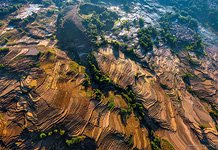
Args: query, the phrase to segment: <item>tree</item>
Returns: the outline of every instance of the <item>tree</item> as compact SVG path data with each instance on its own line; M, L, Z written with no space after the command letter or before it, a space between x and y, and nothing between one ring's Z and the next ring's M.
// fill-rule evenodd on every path
M144 27L145 22L143 18L139 18L139 24L140 28Z

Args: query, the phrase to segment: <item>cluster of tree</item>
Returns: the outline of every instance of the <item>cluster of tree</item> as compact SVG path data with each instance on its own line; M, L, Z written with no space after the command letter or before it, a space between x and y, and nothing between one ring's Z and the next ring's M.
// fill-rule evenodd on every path
M24 19L18 18L12 18L9 23L9 25L21 27L24 27L28 24L35 21L35 20L37 16L36 12L35 14L34 12L33 14Z
M0 26L1 28L4 24L1 20L0 22Z
M180 40L175 36L171 34L170 29L165 28L159 33L161 33L162 39L165 43L166 43L174 50L186 50L192 52L196 52L194 53L198 56L204 55L204 50L203 52L204 45L200 37L196 35L194 36L195 40L194 42L186 41L182 41Z
M46 7L50 6L53 2L52 0L44 0L43 2L42 0L42 5L46 6Z
M5 65L4 64L0 64L0 70L4 69L5 67Z
M40 4L46 7L51 5L53 2L53 0L32 0L32 3L35 4ZM19 0L22 2L28 2L28 0Z
M5 47L1 47L3 48L0 48L0 60L1 58L1 57L5 56L9 51L9 48ZM0 70L1 70L5 69L5 65L1 63L0 64Z
M113 84L109 77L102 73L98 68L96 64L97 64L93 55L91 53L88 58L89 67L92 72L91 71L92 75L91 73L92 77L92 79L98 83L102 85L111 85Z
M6 33L8 32L4 33L4 34L0 36L0 45L5 45L8 41L9 43L9 39L12 35L12 33L10 32Z
M127 124L127 120L131 114L132 112L132 110L129 106L126 110L126 108L122 108L120 109L120 113L121 119L124 124Z
M143 119L145 115L144 108L143 104L139 101L138 101L136 96L131 87L132 86L128 86L126 89L119 89L119 93L121 93L121 95L126 101L128 105L128 108L127 109L121 108L120 115L121 113L121 118L124 124L126 124L126 121L128 117L129 117L132 112L134 112L136 117L138 117L139 120L143 120Z
M71 138L67 135L65 130L61 129L53 129L55 130L45 133L47 132L43 132L39 133L39 137L40 139L44 139L48 137L57 136L60 138L62 139L60 140L64 140L67 145L68 147L69 145L69 147L74 145L77 144L78 144L84 141L87 138L84 136L76 136Z
M70 2L68 2L61 0L31 0L31 3L36 4L40 4L46 7L47 7L54 3L55 5L56 3L56 6L60 7L69 3ZM12 0L13 3L17 4L21 4L30 3L30 0Z
M71 145L80 143L85 140L86 137L84 136L76 136L78 137L73 137L70 139L66 140L66 143L68 146L72 146Z
M101 101L103 99L104 95L99 89L95 89L92 91L94 91L93 95L94 93L94 99L98 101Z
M105 75L100 71L96 65L95 59L93 55L91 54L90 53L88 60L89 58L89 69L91 73L91 77L92 81L93 81L99 85L103 86L104 87L110 88L110 89L115 91L121 95L126 101L128 105L128 109L121 108L121 112L120 112L123 123L126 123L127 118L129 117L132 112L135 112L136 116L141 119L145 116L144 107L137 99L135 94L130 86L129 86L125 89L122 88L118 85L114 83L113 82L109 77ZM98 89L95 89L94 91L95 99L99 101L104 97L104 95L102 91ZM114 110L115 105L113 102L109 102L111 103L108 103L108 108L112 110L113 108Z
M107 105L107 106L109 110L113 110L115 107L115 103L112 101L110 101Z
M152 39L156 39L157 37L157 31L152 27L147 27L149 28L142 29L141 28L138 32L139 43L141 47L145 50L147 51L145 52L149 52L153 50L153 44L152 40L153 41Z
M171 48L176 48L179 42L176 36L172 35L169 28L163 28L160 33L162 37L163 42L167 43Z
M19 9L22 5L20 4L11 4L5 7L0 8L0 18L2 19L7 15L13 12L14 12Z
M117 20L118 17L116 13L108 11L109 10L103 9L105 10L99 13L99 10L97 13L96 11L90 12L91 16L90 18L84 20L83 23L86 28L88 33L87 33L93 40L93 42L95 42L98 35L100 35L107 31L109 31L113 28L115 20Z
M133 21L133 25L137 27L143 28L145 24L145 20L142 18L138 18L140 19L134 19Z
M218 1L214 1L196 0L158 0L161 4L173 6L177 11L182 13L187 16L189 15L196 19L200 22L205 25L208 25L217 32L218 32Z
M59 11L56 9L50 9L48 10L46 15L49 16L51 16L57 12Z
M64 1L62 0L51 0L57 5L55 6L61 7L64 3Z
M216 104L215 104L211 102L212 103L209 102L212 108L213 109L209 112L211 117L212 117L216 124L216 128L218 132L218 123L216 123L216 120L218 120L218 111L216 107ZM208 101L207 100L207 102L208 102Z
M1 48L0 49L0 56L7 54L9 52L9 48L7 47L3 47Z
M171 143L168 141L159 137L155 136L153 131L151 131L151 144L152 150L175 150Z
M106 9L103 7L99 7L98 5L90 4L84 4L80 6L79 13L81 14L88 15L93 13L94 12L98 14L103 13Z
M143 18L139 18L139 22L138 20L139 24L139 25L142 29L143 26L144 28L145 22Z
M128 12L132 9L130 7L131 1L127 0L110 0L110 3L114 3L118 4L116 3L122 4L123 8L124 11ZM106 2L107 4L108 0L90 0L90 2L95 3L97 3Z
M64 127L60 127L63 125L57 125L55 128L47 130L47 131L40 132L36 131L31 131L26 128L21 132L20 139L25 140L25 141L28 140L32 143L36 144L39 143L46 143L41 145L43 145L43 146L53 150L56 149L96 149L96 144L94 140L83 135L75 136L70 136L67 129L66 131ZM12 149L20 149L20 145L19 147L16 143L12 143Z
M168 13L163 16L160 20L160 22L162 26L166 26L167 24L168 23L175 22L182 25L186 26L194 30L197 30L198 28L198 24L197 20L193 18L189 15L185 14L185 12L179 12L172 14L173 13Z
M200 55L204 54L203 50L204 46L202 41L201 38L196 31L198 27L197 21L191 17L189 16L186 17L182 15L177 13L175 14L168 13L163 17L160 20L161 29L159 34L160 34L161 37L163 42L167 43L172 49L180 49L194 52L198 55ZM184 26L192 29L192 32L191 30L189 31L194 33L191 35L194 40L194 43L193 41L178 39L181 37L178 37L172 34L172 29L175 29L171 26L176 23L180 26Z
M118 50L116 51L121 50L126 49L126 48L128 45L124 43L120 42L116 40L112 40L111 42L108 42L108 44L111 44L115 50Z
M196 41L191 44L186 46L185 49L185 50L193 52L196 52L194 53L198 56L204 55L205 54L203 50L204 46L204 45L200 37L198 36L197 35Z
M39 138L42 139L43 139L49 136L56 135L65 136L65 130L61 129L57 130L59 129L54 129L54 130L47 133L43 132L39 133Z

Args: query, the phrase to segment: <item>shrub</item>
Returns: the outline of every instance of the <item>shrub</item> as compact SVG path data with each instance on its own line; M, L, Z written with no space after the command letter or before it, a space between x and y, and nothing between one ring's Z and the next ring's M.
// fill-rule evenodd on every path
M199 126L201 130L205 129L207 127L205 125L201 124Z
M50 136L54 133L52 132L50 132L49 131L48 136Z
M211 112L210 110L210 115L213 117L218 118L218 111L216 110L212 110Z
M15 4L5 7L0 8L0 18L3 18L7 15L15 11L21 7L23 5L19 4Z
M0 70L5 68L4 64L0 64Z
M77 136L79 137L74 137L69 140L66 140L66 144L69 146L74 145L72 144L77 144L83 141L85 141L83 140L87 137L83 136Z
M148 28L146 29L140 29L138 33L139 42L140 46L148 52L153 50L153 47L152 36L155 36L156 34L156 32L154 32L150 29L152 28Z
M170 142L164 139L161 139L161 149L164 150L174 150L174 148Z
M113 110L115 107L115 103L113 102L109 102L107 106L109 110Z
M101 100L103 97L103 93L98 89L94 89L94 93L95 97L96 100L101 101Z
M22 20L19 18L12 18L9 23L9 25L14 25L20 23Z
M150 133L152 138L151 143L152 150L175 150L171 143L165 139L163 139L154 135L154 131L150 131L152 132Z
M133 142L134 138L133 140L133 135L130 135L129 139L128 140L128 145L131 146L132 146L134 141Z
M160 138L155 136L153 140L151 141L151 145L153 150L161 150L161 144L160 146L161 143Z
M1 49L0 47L0 52L8 52L9 50L10 49L6 47L2 47Z
M108 76L104 75L101 71L96 68L98 67L96 67L93 59L94 59L94 56L89 56L93 58L90 58L89 57L89 62L90 70L92 71L92 75L93 79L101 84L105 84L108 85L112 84L112 82Z
M132 109L131 108L125 109L126 108L121 108L120 114L121 116L121 118L124 124L126 124L126 122L132 112Z
M126 48L128 45L124 43L120 42L116 40L113 40L113 42L112 40L110 44L112 44L113 48L118 51L120 49L126 49Z
M60 129L59 133L60 135L64 135L65 134L65 130Z
M86 90L89 86L90 88L91 83L90 79L86 78L83 82L84 83L82 83Z
M1 28L4 24L4 23L0 21L0 26Z
M47 137L46 133L42 133L41 132L40 137L42 140L43 138Z
M143 18L139 18L139 25L141 28L144 27L145 22Z

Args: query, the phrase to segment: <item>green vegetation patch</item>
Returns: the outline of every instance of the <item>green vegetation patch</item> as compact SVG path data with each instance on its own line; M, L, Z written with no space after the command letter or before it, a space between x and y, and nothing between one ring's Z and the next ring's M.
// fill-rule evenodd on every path
M12 14L10 13L14 12L19 9L22 5L23 4L18 4L20 3L16 4L16 1L15 4L10 4L9 2L8 6L4 7L1 7L0 10L0 17L1 19L5 17L7 15Z
M66 144L69 146L74 145L72 144L77 144L85 140L86 137L84 136L76 136L78 137L74 137L70 139L66 140Z
M1 20L0 22L0 26L1 28L4 24Z
M112 111L115 107L115 103L111 101L111 103L110 101L107 105L108 109Z
M80 66L79 64L73 61L71 61L69 65L71 71L75 72L76 73L85 73L85 67Z
M47 137L47 134L43 132L44 133L40 133L40 137L39 135L40 139L46 138L44 137Z
M5 65L4 64L0 64L0 70L4 69L5 67Z
M7 47L4 47L0 48L0 56L4 56L5 55L9 52L9 48Z
M44 60L50 62L48 61L53 62L54 62L56 57L56 55L54 49L50 48L42 47L40 47L38 48L43 50L41 52L40 50L39 57Z
M14 26L20 27L24 27L28 24L34 22L37 16L36 12L35 14L34 12L33 14L24 19L16 18L12 18L9 23L9 25Z
M141 102L137 100L136 96L131 87L129 86L125 89L122 88L118 85L114 83L113 82L109 77L101 72L96 64L98 64L97 63L93 54L90 54L88 60L90 68L91 74L91 80L93 81L102 87L106 87L111 90L115 91L115 93L119 93L125 100L128 105L128 107L127 109L121 108L120 114L124 124L125 124L127 119L133 111L135 113L136 117L140 118L138 119L143 119L144 115L145 115L144 111L144 107L141 103ZM104 97L104 93L102 91L105 89L95 89L94 91L95 99L99 101ZM107 106L111 110L115 109L115 105L113 101L110 101Z
M197 22L189 16L189 17L182 16L182 15L177 13L175 14L168 13L160 19L161 30L159 34L161 37L162 41L171 47L174 51L174 52L178 52L181 50L185 50L193 52L199 56L202 55L204 55L204 50L203 52L204 46L203 42L200 36L197 32L198 28Z
M218 32L218 1L214 0L215 1L197 0L157 0L162 4L172 6L179 12L185 16L190 16L196 19L203 24L203 25L208 26L214 30L216 32Z
M149 52L153 50L153 40L156 40L157 38L157 31L152 27L147 27L149 28L142 29L141 28L138 32L139 43L142 48L147 52Z
M99 83L103 85L111 85L113 84L111 80L108 76L103 74L98 68L96 65L97 63L96 64L95 59L93 55L91 55L93 54L89 55L88 60L90 71L92 71L92 76L93 80L94 80Z
M110 31L113 27L115 22L118 18L117 14L113 12L109 11L105 8L104 7L100 7L96 5L85 4L85 5L80 6L80 14L82 15L86 15L90 16L83 20L83 25L86 27L87 35L89 35L92 40L92 41L94 44L96 40L98 35L100 35L107 31Z
M74 146L72 145L78 144L82 142L86 139L86 136L76 136L71 138L67 135L65 130L63 129L55 129L49 132L43 132L39 133L39 140L41 140L47 138L55 138L61 140L63 140L66 144L68 146Z
M165 139L159 138L161 137L154 136L153 141L152 139L151 144L152 150L175 150L171 143Z

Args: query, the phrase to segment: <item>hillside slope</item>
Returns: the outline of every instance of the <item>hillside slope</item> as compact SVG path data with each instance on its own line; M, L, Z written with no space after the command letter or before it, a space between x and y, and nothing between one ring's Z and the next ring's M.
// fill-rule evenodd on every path
M105 150L141 149L164 150L186 150L218 149L218 94L217 90L218 80L218 36L214 28L205 25L193 15L177 11L189 6L172 8L178 3L166 3L162 1L124 1L120 0L107 2L103 0L79 1L37 0L30 3L23 1L4 1L0 7L1 20L0 25L0 135L0 149L6 150L11 149L53 149L57 150L78 149L90 150L94 149ZM214 6L218 5L211 2Z

